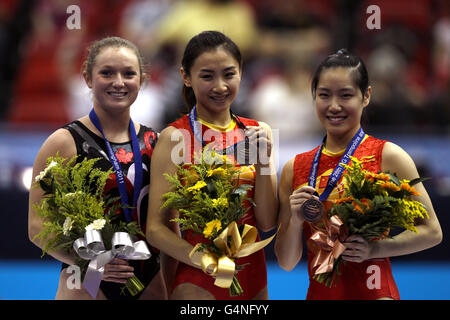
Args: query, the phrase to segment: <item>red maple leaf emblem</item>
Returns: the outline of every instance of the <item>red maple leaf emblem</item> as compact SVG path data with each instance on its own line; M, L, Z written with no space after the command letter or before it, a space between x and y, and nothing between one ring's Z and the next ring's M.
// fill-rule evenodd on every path
M156 139L156 135L155 132L151 131L148 131L144 133L144 136L145 148L142 149L141 152L142 155L147 154L149 158L151 158L153 150L153 146L152 145Z
M131 162L132 162L133 157L133 153L131 152L125 152L127 151L123 148L119 148L116 153L115 153L118 160L122 163L127 164Z

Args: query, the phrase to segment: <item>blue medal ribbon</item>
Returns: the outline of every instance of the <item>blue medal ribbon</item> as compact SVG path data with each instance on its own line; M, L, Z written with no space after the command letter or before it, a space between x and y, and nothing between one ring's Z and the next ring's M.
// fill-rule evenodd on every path
M333 189L339 180L343 173L344 169L344 164L347 165L350 160L350 156L352 156L357 148L364 138L365 134L362 128L360 128L351 141L342 157L330 176L324 191L319 197L319 200L322 201L326 200ZM326 139L326 135L320 147L317 151L314 157L309 176L308 182L309 186L315 188L316 184L318 167L320 158L324 144Z
M101 133L104 139L108 153L109 160L114 168L122 204L124 206L123 211L127 222L132 222L132 213L131 208L127 208L130 204L126 188L125 176L121 167L120 163L113 150L110 143L106 138L104 134L99 120L93 108L89 115L90 120ZM141 152L133 121L131 119L129 124L132 148L133 152L135 168L135 175L133 201L133 208L136 207L142 185L143 173Z
M202 143L202 147L204 147L208 144L203 140L202 129L202 125L197 119L196 104L191 110L188 117L189 119L190 126L195 138ZM229 154L233 154L238 144L247 142L249 138L245 137L245 139L236 143L233 145L221 150L216 150L216 152L222 152L223 155ZM246 130L247 128L237 116L230 110L231 116L235 119L238 125L241 129Z

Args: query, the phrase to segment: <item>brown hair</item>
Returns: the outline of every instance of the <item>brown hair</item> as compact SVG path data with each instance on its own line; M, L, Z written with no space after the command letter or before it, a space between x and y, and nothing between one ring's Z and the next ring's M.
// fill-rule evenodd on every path
M134 52L138 60L140 73L140 80L142 84L144 78L145 70L144 66L143 59L137 47L131 41L118 37L115 36L111 37L107 37L100 40L95 41L88 49L88 54L86 59L83 64L83 71L87 73L90 78L92 77L92 70L95 63L95 60L102 50L106 48L127 48Z

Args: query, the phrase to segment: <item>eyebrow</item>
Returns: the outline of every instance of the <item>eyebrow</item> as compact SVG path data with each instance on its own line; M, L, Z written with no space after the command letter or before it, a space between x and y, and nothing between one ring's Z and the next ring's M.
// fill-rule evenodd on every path
M337 91L353 91L356 89L354 88L346 87L348 88L342 88ZM326 87L318 87L317 90L317 91L319 90L326 91L330 91L332 90Z
M222 70L224 71L224 72L237 69L236 66L231 66L229 67L228 67ZM214 71L215 70L203 68L199 71L202 72L208 72L213 73Z
M108 65L102 65L104 66L100 66L99 69L117 69L117 67L112 66ZM135 70L135 67L133 66L124 66L123 69L126 69ZM121 69L123 68L118 68L120 69Z

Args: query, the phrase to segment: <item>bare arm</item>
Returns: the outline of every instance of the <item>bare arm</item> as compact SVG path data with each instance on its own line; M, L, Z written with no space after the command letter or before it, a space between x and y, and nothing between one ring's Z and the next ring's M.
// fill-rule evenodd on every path
M59 129L49 136L42 146L37 155L33 167L33 183L35 178L41 171L45 170L47 158L54 155L58 152L61 157L70 158L76 154L76 149L74 141L68 130L63 129ZM37 203L43 198L43 193L41 189L37 188L31 188L29 196L28 225L29 240L42 249L45 243L41 243L39 239L34 239L37 234L42 230L42 219L38 216L33 208L33 204ZM48 253L56 259L70 265L75 263L73 257L64 250L56 250Z
M345 260L359 262L366 259L387 257L404 255L409 254L427 249L439 244L442 240L442 231L430 199L422 183L418 183L413 187L421 194L418 196L413 196L414 200L421 202L425 207L430 219L419 219L416 223L418 233L406 230L390 239L386 239L368 242L356 239L352 239L348 238L347 241L356 240L356 243L346 242L347 248L351 250L353 248L362 252L358 257L352 257L349 251L350 256L345 258ZM419 177L415 164L409 155L400 147L392 143L386 143L383 150L382 159L382 171L387 172L396 173L399 178L411 180ZM344 254L346 256L347 250Z
M254 200L256 205L254 209L256 219L259 228L265 232L269 231L275 227L277 222L278 205L277 188L277 178L274 157L272 132L270 126L260 121L260 127L250 127L257 130L258 141L261 149L259 153L264 153L262 157L266 158L266 154L270 156L268 163L262 163L258 162L255 166L256 175Z
M162 173L174 174L177 170L176 164L172 160L172 150L177 150L180 144L184 145L183 140L175 141L171 141L171 136L177 129L172 127L168 127L162 131L152 156L151 171L149 203L149 208L147 221L146 236L151 245L159 249L170 256L184 263L197 267L190 261L189 254L194 247L183 239L178 234L173 231L173 223L169 222L172 216L170 209L160 209L163 203L162 195L170 191L170 185Z
M319 199L315 196L311 196L315 189L309 186L303 186L293 191L292 192L293 168L295 157L287 162L283 169L280 181L280 185L279 196L280 200L279 221L279 231L276 239L275 248L275 253L279 263L282 268L288 271L292 270L301 259L303 251L303 241L302 236L304 220L300 212L300 208L304 202L312 197Z
M442 231L429 196L422 183L415 185L415 188L421 195L413 197L427 208L429 219L420 219L417 223L418 234L410 231L405 231L396 236L392 239L387 239L373 243L371 258L395 256L413 253L430 248L438 244L442 241ZM415 178L419 177L415 164L409 155L400 147L392 143L386 143L382 156L382 171L386 171L395 172L399 178L411 180Z

